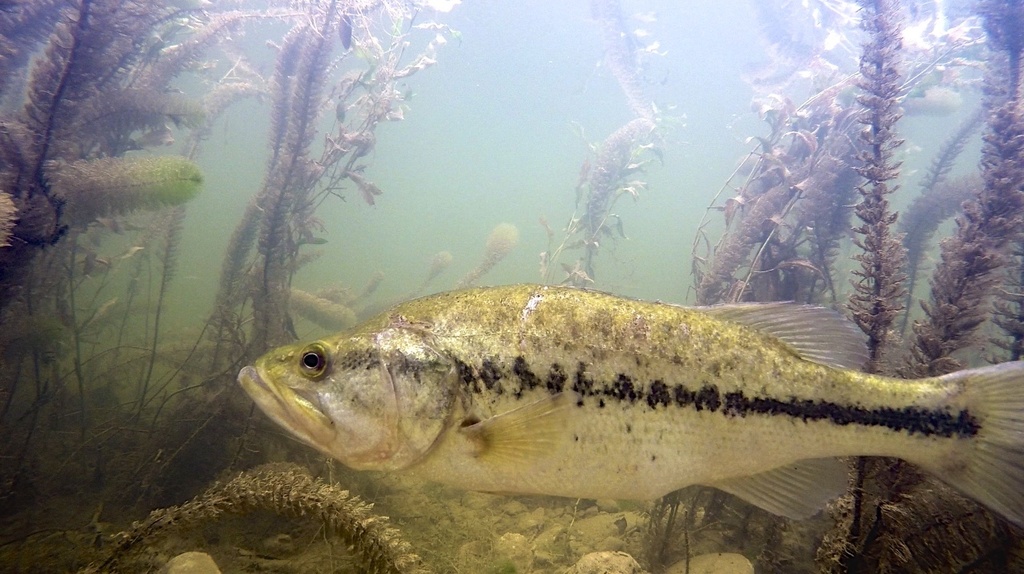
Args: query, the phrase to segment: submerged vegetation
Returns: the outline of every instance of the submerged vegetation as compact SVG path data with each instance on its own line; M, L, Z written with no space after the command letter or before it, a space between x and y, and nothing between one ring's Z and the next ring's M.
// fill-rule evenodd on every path
M416 77L442 59L442 47L457 36L427 4L390 0L274 0L257 8L235 1L206 6L174 0L16 0L0 3L0 461L0 563L25 566L46 556L53 570L159 568L169 551L232 545L265 548L252 562L283 572L296 544L267 540L267 533L290 533L326 544L329 568L356 571L557 571L600 543L629 551L654 573L703 552L742 552L766 571L1012 571L1024 568L1024 532L898 460L851 460L851 490L821 517L800 523L773 517L715 489L693 488L636 508L607 501L520 501L448 491L341 472L280 436L235 386L237 369L273 346L297 339L296 328L344 329L386 306L380 273L320 287L297 284L297 273L319 263L325 226L317 211L338 199L373 206L389 195L372 178L380 126L406 118ZM757 3L772 61L749 79L766 133L749 137L750 151L714 196L695 234L690 253L691 296L697 304L790 300L843 310L869 336L872 371L911 378L943 374L979 363L1022 359L1024 343L1024 1L985 0L923 53L903 44L909 12L894 0L864 0L858 4L831 3L823 25L862 24L849 42L852 66L813 46L834 40L787 33L786 3ZM603 51L602 70L618 88L624 114L590 148L575 187L575 211L559 230L543 222L549 247L540 255L542 281L605 288L611 246L637 232L616 208L626 195L644 210L649 170L681 122L655 99L658 81L649 76L659 45L646 44L617 0L591 1L592 29ZM188 275L180 248L196 195L222 193L206 186L201 167L215 128L235 106L252 106L269 118L260 185L251 191L224 249L213 307L186 326L170 321L169 293ZM979 108L949 132L920 179L914 200L899 129L910 100L939 89L981 93ZM479 283L536 231L501 222L482 243L483 257L456 276L454 255L444 250L423 262L422 279L395 289L406 297ZM228 513L250 516L252 530L236 540L208 524ZM330 541L336 536L350 550L348 562L334 564ZM359 499L372 500L398 518L388 526ZM461 496L470 519L438 501ZM966 156L981 130L981 162ZM301 466L261 466L284 458ZM257 49L249 36L273 37Z
M719 208L725 215L727 231L707 256L697 250L708 243L703 223L695 244L694 272L698 302L796 300L836 306L843 302L836 293L848 291L850 316L868 336L872 359L870 370L914 378L944 374L969 365L958 352L984 340L977 333L987 321L1004 328L1011 339L1020 329L1014 315L1019 296L1011 266L1012 248L1020 240L1024 213L1021 145L1020 60L1017 56L1024 8L1019 2L983 2L981 10L990 50L985 72L983 110L964 121L939 150L922 183L922 192L903 215L892 209L890 200L903 178L896 150L902 142L896 135L902 102L925 71L906 61L900 44L902 13L897 2L862 1L862 16L867 33L858 80L840 79L795 110L772 99L761 110L773 133L760 141L755 168L735 196ZM901 461L877 458L854 460L850 493L830 509L835 524L818 549L818 568L834 572L895 571L1010 571L1021 568L1021 529L1002 521ZM913 321L914 282L905 279L920 274L928 243L943 220L956 217L954 235L941 241L939 259L932 273L930 297L920 303L921 318ZM982 117L986 119L980 178L947 179L954 164ZM837 281L844 267L836 256L851 227L856 249L849 290ZM808 166L794 151L830 149L822 163ZM855 103L844 104L841 95L852 82L859 90ZM808 128L806 123L824 104L833 108ZM989 357L992 362L1020 359L1012 354ZM904 344L898 326L912 323ZM858 225L846 224L853 206ZM1001 348L1014 349L1014 343L1002 342Z
M370 202L381 192L365 175L379 123L402 120L403 96L395 84L430 66L445 41L445 26L421 23L429 31L411 39L413 7L398 2L368 1L283 2L262 8L198 7L171 1L80 0L9 2L0 11L3 114L0 118L0 310L4 326L0 370L0 505L5 515L35 516L49 508L48 524L75 524L83 508L50 509L44 500L87 494L99 507L92 519L96 540L51 567L71 570L94 558L112 532L98 526L191 497L221 475L262 462L251 447L257 420L234 386L237 364L293 336L289 311L291 276L309 259L319 226L314 210L328 198L354 195ZM220 292L208 321L191 331L170 333L167 328L169 286L178 278L185 204L195 196L203 179L197 163L215 120L233 105L247 98L269 101L272 122L265 179L239 223L224 260ZM215 513L256 505L298 515L314 508L261 498L271 494L257 490L249 500L219 490L192 504ZM273 73L264 75L240 38L268 27L290 27L278 45ZM296 292L297 309L329 306L337 323L354 323L360 297ZM340 529L347 544L363 544L356 531L373 521L357 503L350 517L324 515L325 525ZM34 532L12 524L4 532L4 551L28 547L27 556L46 551ZM309 505L330 503L334 487L312 485ZM181 139L178 156L161 151ZM385 571L406 571L397 557ZM219 506L202 506L218 495ZM176 86L191 86L187 97Z
M140 554L139 549L152 544L171 529L193 529L203 522L216 520L226 514L247 514L262 510L268 510L284 517L303 518L320 521L323 529L341 538L359 559L358 571L376 574L409 574L423 571L419 559L401 539L398 531L388 525L386 518L373 515L370 505L329 484L311 477L301 466L285 464L267 464L242 473L225 484L213 486L194 499L182 505L153 511L148 517L117 536L107 558L95 566L95 571L105 572L113 570L138 571L146 569L145 560L130 566L134 554Z

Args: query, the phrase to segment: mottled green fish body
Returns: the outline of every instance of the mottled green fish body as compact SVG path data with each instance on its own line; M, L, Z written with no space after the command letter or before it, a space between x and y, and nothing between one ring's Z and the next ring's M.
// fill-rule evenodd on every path
M564 287L520 285L449 292L406 302L348 332L314 342L275 349L241 372L238 380L265 412L303 441L356 469L398 470L472 490L595 498L652 499L693 483L719 487L780 515L805 517L845 490L848 473L836 457L858 455L896 456L917 464L1018 524L1024 519L1024 363L1010 363L913 381L864 374L856 370L866 359L861 332L834 312L815 307L781 303L692 308L626 299L598 292Z

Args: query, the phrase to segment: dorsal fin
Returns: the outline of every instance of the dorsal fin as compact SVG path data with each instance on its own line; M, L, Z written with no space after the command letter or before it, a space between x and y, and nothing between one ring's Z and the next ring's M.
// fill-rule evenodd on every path
M718 318L739 323L774 336L788 345L803 358L826 366L860 370L867 362L869 357L863 332L853 323L837 312L823 307L786 302L748 303L718 305L698 308L703 311Z

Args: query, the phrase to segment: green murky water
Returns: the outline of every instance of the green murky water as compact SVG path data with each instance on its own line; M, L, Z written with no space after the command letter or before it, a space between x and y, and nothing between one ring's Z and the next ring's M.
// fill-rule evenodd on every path
M851 2L469 1L453 5L345 0L302 2L0 1L0 514L0 569L8 571L157 570L182 551L207 552L223 571L359 572L371 567L448 572L565 572L590 551L626 551L649 572L696 572L714 562L730 571L1006 571L1022 567L1021 530L896 461L851 462L851 483L862 488L806 522L777 518L714 489L696 488L650 503L576 500L463 492L394 475L352 472L294 441L257 410L234 381L239 368L271 347L340 330L410 297L472 284L569 283L633 297L687 304L797 299L847 312L861 252L854 207L873 187L860 170L873 151L859 135L872 125L858 64L871 37L860 21L880 13L902 41L879 50L898 73L890 111L899 145L883 158L892 171L887 197L914 266L898 266L900 276L914 276L912 305L896 314L875 369L907 376L1015 359L1019 356L1021 263L1017 196L1024 193L1024 156L1013 138L1024 130L1019 67L1020 2L909 2L863 7ZM992 265L943 272L939 241L954 236L963 201L990 203L1006 192L1007 226L981 229ZM976 309L966 322L946 317L947 347L902 322L936 323L918 305L944 277L958 286L953 309ZM182 155L202 173L202 186L179 175L138 171L137 157ZM371 513L390 516L390 529L352 534ZM271 467L229 483L243 471L282 461L300 466Z

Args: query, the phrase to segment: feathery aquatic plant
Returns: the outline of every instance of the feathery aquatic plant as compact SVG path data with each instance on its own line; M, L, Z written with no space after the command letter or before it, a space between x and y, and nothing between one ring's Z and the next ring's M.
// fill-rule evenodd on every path
M894 160L894 150L903 143L895 134L894 127L900 116L898 103L900 76L897 65L901 45L897 3L893 0L862 0L863 14L862 26L870 33L861 58L858 102L863 108L860 142L865 148L859 155L862 164L855 168L865 181L857 188L862 200L855 207L855 215L862 221L855 231L854 243L861 251L854 256L860 267L854 270L853 292L847 305L853 319L868 336L869 363L866 368L871 372L887 371L882 362L883 354L891 349L892 338L891 327L902 309L905 254L900 239L893 230L898 215L890 209L887 197L899 187L889 183L898 176L900 163ZM898 495L906 486L917 482L919 474L898 461L857 457L853 465L853 486L851 494L835 508L844 510L833 512L838 521L819 551L819 561L830 569L842 572L854 572L863 567L864 556L874 543L873 531L884 504Z
M591 12L601 28L601 36L605 49L605 62L622 90L634 116L654 121L653 101L644 85L640 70L639 59L640 55L635 45L632 31L627 27L619 0L591 0Z
M137 571L145 566L135 560L137 552L177 529L194 529L225 514L245 514L260 510L267 510L283 516L320 521L327 532L341 538L350 548L360 563L360 571L372 574L408 574L425 572L419 558L401 538L399 531L389 525L386 517L373 515L372 506L352 496L346 491L312 477L301 467L291 464L267 464L242 473L225 484L213 486L201 495L182 505L153 511L145 520L136 523L128 530L118 534L107 559L87 568L82 572L108 572Z
M972 191L972 184L962 179L954 183L946 181L956 160L970 139L982 124L984 117L982 108L961 123L957 130L942 144L920 184L920 193L903 213L898 223L899 232L903 235L903 243L907 253L907 282L905 308L910 309L918 273L933 234L940 224L958 212L961 205ZM905 312L900 332L905 331L910 314Z
M646 187L646 182L638 179L627 180L633 173L642 173L649 162L641 152L652 150L660 157L658 128L664 128L666 118L660 117L642 77L640 60L642 53L637 48L633 32L629 30L619 0L591 0L591 13L599 25L607 65L623 92L634 118L619 128L596 147L596 158L584 162L576 189L577 199L576 211L567 225L563 239L557 246L553 245L554 232L542 221L548 233L549 247L541 256L541 275L545 282L551 282L558 264L567 274L562 284L585 286L594 283L594 261L602 241L617 234L625 238L621 220L609 210L622 194L630 194L635 200ZM581 249L584 254L571 266L559 260L566 249ZM580 215L580 201L585 204Z
M891 327L897 315L902 310L905 252L893 228L897 215L891 210L887 199L899 186L888 183L897 177L901 162L894 161L894 151L903 141L896 136L893 128L900 117L898 101L900 77L896 62L901 43L897 4L892 0L864 0L864 26L872 36L865 46L860 65L861 79L858 84L862 92L857 98L864 111L861 141L867 148L859 155L863 165L856 169L866 182L858 188L862 198L855 208L855 214L862 222L854 230L857 235L853 242L862 250L854 257L861 267L853 272L857 278L848 305L853 319L867 335L871 370L877 372L881 369L880 360L889 340Z
M657 138L655 122L645 117L638 117L623 125L609 136L598 146L593 165L587 164L577 190L577 211L570 220L561 244L543 253L541 274L548 282L564 250L582 248L583 254L573 267L561 263L567 274L566 282L581 287L593 282L595 258L600 250L601 242L618 234L624 236L621 222L610 210L620 197L628 194L635 198L644 190L646 183L641 180L627 180L630 176L643 171L650 160L644 158L644 152L653 149ZM554 233L549 230L549 240L553 239ZM578 216L581 202L583 211Z
M799 107L786 100L772 98L760 106L760 114L772 130L768 136L755 138L759 146L746 160L754 167L742 183L734 183L737 171L722 188L702 220L693 244L693 273L698 304L757 300L764 301L781 299L819 301L824 291L835 293L831 269L839 239L846 236L855 175L850 166L854 151L849 134L855 125L853 112L838 105L837 98L849 82L844 80L820 92ZM704 231L711 210L722 211L727 230L712 249ZM727 190L736 191L734 195L717 204Z
M220 370L225 344L237 347L227 352L236 361L293 338L288 308L291 279L299 263L299 250L319 224L314 210L330 196L338 196L348 187L353 187L370 205L381 192L365 175L365 159L377 144L374 131L380 122L402 119L399 105L403 98L395 87L396 82L432 65L438 48L444 43L443 33L427 44L424 53L405 65L401 56L407 48L406 7L381 1L361 3L358 7L347 3L326 0L304 4L305 16L296 20L279 48L274 74L269 85L271 101L270 157L264 182L234 231L224 261L211 334L217 345L212 363ZM340 61L353 52L334 53L340 27L354 26L365 32L367 38L359 50L368 67L336 75ZM377 10L394 20L396 34L382 43L370 33ZM347 110L337 116L332 133L320 134L320 120L325 109ZM312 157L313 143L320 136L325 142L320 157ZM249 322L247 303L251 302L251 333L245 334L240 327Z
M32 56L46 39L60 15L56 7L59 3L55 0L32 0L6 3L0 11L0 99L11 96L21 85L17 80L19 70L25 67Z
M194 198L202 183L202 174L194 163L178 156L155 156L151 157L121 157L79 161L62 166L53 173L50 184L52 193L60 197L64 203L65 220L68 224L83 227L98 217L120 215L139 210L181 205Z
M1024 0L989 0L982 3L979 10L984 18L984 25L991 46L1002 55L1002 69L990 69L988 77L988 96L994 107L989 116L989 131L986 135L982 163L985 193L1000 197L1006 203L1005 208L1018 210L999 215L1003 217L1015 216L1014 255L1010 272L996 301L994 322L1004 334L994 340L996 345L1009 351L1009 360L1019 360L1024 350L1024 299L1021 295L1024 283L1024 239L1021 235L1021 196L1024 192L1024 79Z
M976 342L975 331L988 318L990 295L999 278L994 272L1006 263L1004 249L1012 234L1012 228L1004 225L1007 221L992 212L994 204L982 193L978 199L965 203L962 215L957 218L957 228L954 236L941 243L941 258L932 277L930 300L921 304L927 318L915 323L911 363L906 374L914 378L940 375L960 369L966 366L953 356L955 352ZM1000 235L1008 231L1011 235Z
M162 235L159 242L160 272L160 280L153 320L151 341L147 341L149 348L148 362L144 376L139 387L138 404L136 412L136 417L140 416L143 410L148 404L150 387L159 349L161 319L166 306L166 298L170 284L176 270L177 252L186 213L182 206L168 212L161 228Z
M996 362L1003 360L1015 361L1024 359L1024 246L1019 240L1015 246L1015 252L1008 267L1010 270L993 304L994 308L992 321L1001 331L1000 336L992 337L992 343L1007 352L1004 357L990 358Z
M9 194L5 191L0 190L0 248L8 246L12 230L17 220L17 209L13 200Z
M307 320L330 331L338 331L351 327L356 324L357 318L354 312L349 307L292 287L289 300L290 309Z
M81 162L116 157L139 146L134 134L171 122L190 125L195 108L182 98L170 95L168 85L183 68L165 68L159 77L148 64L147 58L160 52L161 35L172 38L165 25L173 10L163 3L134 0L76 0L69 2L22 2L0 15L0 30L14 30L6 41L25 41L13 51L0 50L0 67L25 67L34 53L30 72L26 70L24 75L4 73L4 79L26 77L25 102L21 111L0 115L0 185L11 195L20 216L11 233L11 245L0 253L0 307L11 303L9 292L24 283L26 268L42 247L58 242L72 225L82 220L68 220L71 212L65 209L71 199L53 189L62 169L77 169ZM5 82L2 89L8 90L13 85ZM34 49L42 40L43 49Z
M310 24L298 24L285 36L273 80L274 94L271 134L271 157L263 189L258 196L257 203L262 214L257 243L261 266L257 273L261 276L252 285L254 329L252 343L255 349L261 350L284 343L291 338L287 313L288 291L291 275L290 263L295 254L291 227L309 192L309 182L315 179L315 165L306 157L315 136L325 82L335 34L319 32L329 30L336 24L337 12L333 3L327 11L311 14Z
M856 485L845 512L839 512L840 522L837 531L847 529L843 535L830 534L819 551L819 563L834 571L897 571L912 567L935 571L1012 571L1020 561L1005 550L1013 537L1012 529L976 505L939 486L902 461L859 458L857 463ZM975 198L964 204L955 235L941 243L941 259L932 278L930 303L922 303L927 319L916 323L912 357L902 374L915 377L944 374L964 366L951 354L973 342L976 329L988 317L987 301L996 279L992 273L1003 264L1005 246L1016 234L1021 206L1019 193L1005 194L1001 185L991 185L993 168L1006 167L992 154L1006 143L991 120L1007 117L996 110L990 116L990 133L986 135L982 161L985 184ZM987 82L1002 74L990 68ZM927 555L927 562L909 558ZM986 106L992 108L991 90ZM996 153L1002 159L1015 156ZM997 183L1006 183L1004 178L995 178Z
M981 5L991 46L1001 51L1001 55L990 62L986 76L986 107L989 111L988 124L983 143L981 164L983 185L974 199L965 204L963 214L957 221L957 231L953 237L943 242L941 260L933 277L930 303L921 303L927 319L914 325L915 338L910 368L916 376L943 374L964 367L952 354L975 342L975 331L988 318L993 290L1000 277L995 273L1009 262L1009 245L1020 238L1024 219L1024 112L1021 108L1020 65L1024 43L1019 26L1024 24L1024 2L992 2Z
M519 232L517 227L508 223L503 223L498 225L491 231L486 242L484 256L480 263L458 281L455 288L465 288L473 285L505 258L518 243L519 239Z
M407 295L405 299L412 299L424 293L433 281L450 267L454 259L452 254L448 251L442 251L437 253L431 258L427 274L421 284Z

